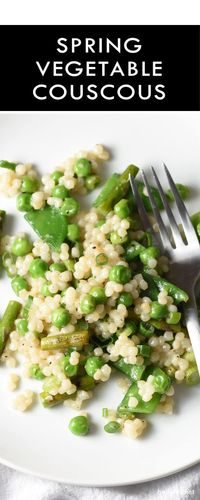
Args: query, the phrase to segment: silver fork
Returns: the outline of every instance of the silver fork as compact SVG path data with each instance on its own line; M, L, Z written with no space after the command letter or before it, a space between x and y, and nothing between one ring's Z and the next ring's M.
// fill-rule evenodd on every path
M153 166L151 169L168 219L170 230L167 229L156 203L144 171L141 172L142 176L159 230L159 233L155 231L147 213L142 199L139 193L134 177L130 175L130 182L135 197L138 210L144 229L152 232L155 240L163 253L170 259L170 278L178 286L184 289L189 294L189 300L184 306L184 314L186 326L189 334L197 364L199 373L200 373L200 328L195 297L195 288L197 281L200 276L200 245L186 208L179 194L175 184L166 166L164 165L165 172L173 195L182 225L184 233L180 232L180 229Z

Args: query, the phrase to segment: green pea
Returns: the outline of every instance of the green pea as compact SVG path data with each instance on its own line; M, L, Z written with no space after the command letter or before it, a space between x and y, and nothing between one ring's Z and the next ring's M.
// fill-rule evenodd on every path
M106 302L107 298L105 294L105 291L103 287L97 286L93 286L95 287L92 287L89 293L95 300L96 304L104 304Z
M88 314L93 313L96 307L96 302L94 298L91 295L87 294L82 299L80 305L81 312L84 314Z
M113 245L122 245L127 242L127 236L123 237L119 236L120 235L116 232L118 231L115 231L110 233L110 240Z
M152 259L157 259L160 253L158 248L154 246L150 246L141 252L139 256L141 261L145 266L148 265L149 260Z
M23 336L27 333L28 329L28 323L27 319L20 319L17 323L17 330L20 335Z
M117 216L121 219L127 218L130 214L130 211L128 201L125 199L121 199L114 207L114 211Z
M122 265L116 265L112 267L109 273L109 280L112 281L122 284L124 284L128 283L131 279L132 274L130 269Z
M15 272L14 270L12 271L11 265L12 267L14 263L15 265L15 260L14 256L10 253L6 251L2 254L2 263L3 267L6 271L9 277L14 277L16 273Z
M76 162L74 170L76 175L79 177L87 177L91 174L92 166L92 162L85 158L81 158L76 161Z
M17 210L18 210L22 212L27 212L31 210L32 209L31 202L31 194L27 193L19 193L16 200L16 204Z
M61 358L60 362L62 370L63 370L67 377L72 377L76 375L78 371L78 365L74 365L70 364L70 354L67 354Z
M33 378L37 380L42 380L46 377L45 376L40 368L38 364L34 364L30 367L29 372L29 374L31 378Z
M41 290L41 294L46 297L48 296L52 296L53 294L49 291L49 287L51 284L50 282L46 281L42 284Z
M67 325L69 322L71 318L71 317L68 311L65 309L61 307L60 307L56 309L55 309L52 314L52 324L58 328L61 328Z
M183 200L187 199L189 197L190 193L190 189L189 187L179 183L177 183L176 185L177 191L178 189L179 194ZM167 196L170 201L174 201L174 196L171 190L169 189L166 194L167 194Z
M52 196L57 198L64 199L68 196L68 191L65 187L64 185L59 185L55 186L52 190Z
M142 335L146 337L150 337L154 334L155 330L154 326L147 322L143 322L141 321L139 325L139 333Z
M34 258L30 264L29 269L29 271L30 275L34 278L43 277L48 269L48 265L46 262L39 258Z
M128 307L132 306L133 302L133 298L131 293L129 292L124 292L122 293L121 293L118 299L118 304L122 304L126 306L127 307Z
M121 431L121 426L119 422L115 421L111 421L109 422L104 426L104 430L108 433L115 433Z
M80 237L80 230L78 224L74 224L69 224L67 230L67 236L68 240L72 241L73 242L77 241Z
M37 190L39 186L39 182L37 178L33 178L28 176L24 176L23 178L22 176L21 192L24 193L33 193Z
M64 176L63 175L63 173L57 170L58 171L54 171L51 175L51 179L52 178L55 184L58 184L60 177Z
M23 256L31 252L32 248L32 244L27 237L16 237L12 245L11 252L16 256Z
M125 252L125 258L128 262L133 260L137 258L140 255L144 248L143 245L142 245L136 241L133 241L126 247Z
M69 430L74 434L78 436L83 436L89 433L89 425L88 420L86 416L81 416L81 415L72 418L69 423Z
M65 271L66 271L66 267L64 263L52 263L49 268L51 272L52 271L59 271L61 273Z
M95 175L90 175L86 177L85 182L85 186L88 191L92 191L93 190L100 184L101 180L99 176Z
M101 253L97 255L96 258L96 262L97 266L99 266L106 265L108 262L108 258L106 254L105 253Z
M60 209L60 213L63 215L70 216L68 217L74 216L77 214L80 208L80 206L78 202L74 198L70 197L63 202L63 203Z
M17 275L12 279L11 284L11 285L13 289L17 296L18 294L19 296L19 292L24 289L27 290L28 290L29 286L27 280L21 276Z
M191 351L192 352L187 352L183 355L184 359L185 359L189 362L190 366L192 363L192 365L196 364L194 353Z
M186 383L189 385L194 385L200 383L200 378L199 373L197 367L198 366L191 366L193 367L189 367L186 371Z
M79 386L80 390L88 391L92 390L95 386L95 384L94 380L91 376L87 375L84 375L80 377L79 382Z
M181 313L177 311L173 311L175 312L170 312L167 318L166 319L166 323L171 324L178 324L181 319Z
M151 310L150 317L153 319L161 319L166 318L166 317L168 314L168 309L166 305L159 304L159 302L155 301L151 303Z
M96 371L101 368L104 364L104 362L100 357L96 356L90 356L87 360L85 364L85 370L87 374L91 377L93 377Z

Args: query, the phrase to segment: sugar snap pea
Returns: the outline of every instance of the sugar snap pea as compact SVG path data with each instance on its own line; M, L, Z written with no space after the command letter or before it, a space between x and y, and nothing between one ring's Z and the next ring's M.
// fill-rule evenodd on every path
M63 242L66 240L68 232L68 225L66 217L59 212L61 211L51 206L47 206L42 209L36 210L32 210L26 213L25 218L32 228L42 240L48 243L53 249L58 250Z

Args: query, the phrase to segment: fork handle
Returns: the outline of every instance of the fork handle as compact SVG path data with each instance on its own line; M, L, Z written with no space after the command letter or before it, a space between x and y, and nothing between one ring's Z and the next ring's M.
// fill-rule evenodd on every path
M185 321L188 332L192 345L193 351L195 356L198 369L200 375L200 323L198 318L198 314L195 297L194 291L191 292L189 301L185 304L184 311Z

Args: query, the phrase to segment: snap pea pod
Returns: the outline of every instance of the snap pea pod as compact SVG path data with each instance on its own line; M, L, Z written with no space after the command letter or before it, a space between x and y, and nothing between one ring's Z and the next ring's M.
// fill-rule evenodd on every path
M65 348L71 347L75 347L80 348L84 345L88 344L89 342L89 334L87 330L82 330L84 331L79 331L67 334L60 334L53 336L48 336L41 339L41 349L46 350L67 349Z
M130 364L126 363L125 362L123 358L120 358L118 361L114 362L111 363L111 365L119 371L123 373L128 376L131 380L138 381L136 380L141 380L143 374L145 370L145 365Z
M19 302L15 301L10 301L4 313L0 322L0 355L1 355L5 347L8 338L14 326L14 323L18 316L21 308L21 304Z
M125 197L128 191L130 186L129 181L129 174L136 176L139 169L134 165L130 165L120 176L113 178L113 176L111 177L112 183L110 179L110 184L107 184L109 180L107 182L100 194L101 196L96 199L93 205L100 213L104 215L112 210L113 206L120 200ZM113 184L111 189L111 184Z
M139 241L132 241L126 246L125 251L125 259L129 262L135 260L140 254L144 249L145 251L145 247L138 242Z
M189 298L187 293L175 285L162 278L159 276L152 276L152 278L159 290L163 290L163 289L167 291L169 295L171 295L176 301L176 303L185 302L187 302Z
M62 215L59 210L54 207L47 206L42 209L36 210L32 210L26 213L25 220L29 223L32 228L41 239L49 244L53 249L58 250L63 242L66 240L68 233L68 225L66 216Z
M40 397L42 404L45 408L50 408L59 404L60 404L70 397L71 399L72 395L69 396L67 393L63 394L58 394L54 396L51 396L48 392L42 391L44 392L40 393Z
M159 291L157 286L154 281L152 275L148 274L150 273L142 272L143 277L144 279L148 284L148 296L151 300L155 301L157 300Z
M125 414L146 413L153 413L156 409L160 401L162 394L156 393L154 393L151 400L147 402L143 401L139 393L137 385L137 382L134 381L129 388L120 404L119 405L117 409L119 414ZM129 398L133 396L136 397L138 401L138 403L136 407L129 407Z
M6 160L0 160L0 168L5 168L11 170L13 170L13 172L16 168L17 163L13 162L10 162Z

